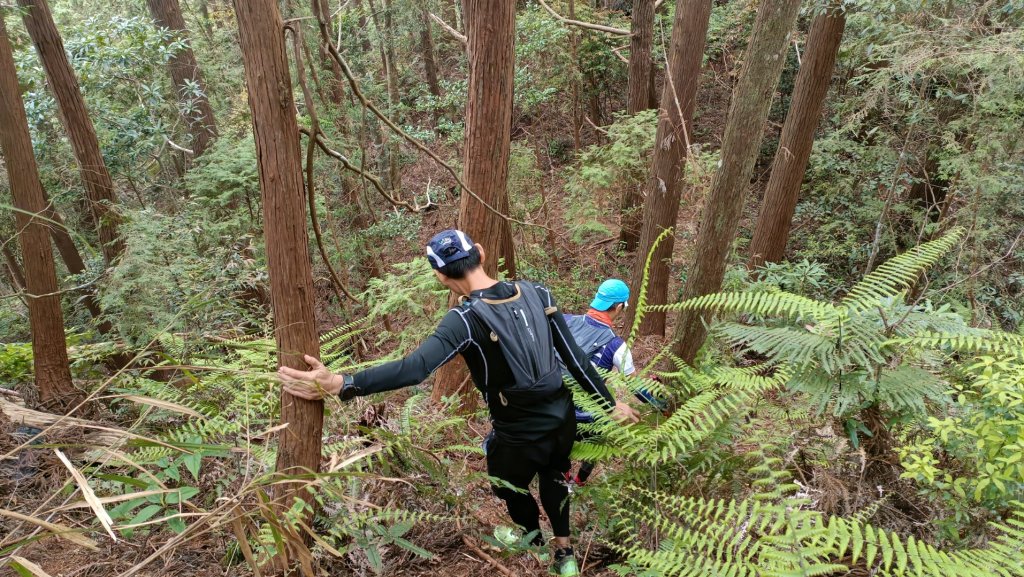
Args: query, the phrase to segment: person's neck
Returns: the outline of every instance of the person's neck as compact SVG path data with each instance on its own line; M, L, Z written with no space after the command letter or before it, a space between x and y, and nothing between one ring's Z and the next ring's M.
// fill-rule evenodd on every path
M588 316L610 327L613 327L614 319L614 315L608 311L599 311L593 308L590 308L587 313Z
M453 286L451 287L457 294L467 296L472 292L489 288L495 285L498 281L488 275L481 266L480 268L467 274L464 278L452 281Z

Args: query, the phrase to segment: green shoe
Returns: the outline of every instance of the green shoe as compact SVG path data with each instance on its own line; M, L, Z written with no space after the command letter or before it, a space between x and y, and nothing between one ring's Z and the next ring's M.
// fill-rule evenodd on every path
M513 528L499 525L495 527L493 533L494 539L509 549L510 548L518 544L521 538Z
M569 547L555 552L555 560L550 569L550 574L562 577L578 577L580 574L575 558L573 548Z

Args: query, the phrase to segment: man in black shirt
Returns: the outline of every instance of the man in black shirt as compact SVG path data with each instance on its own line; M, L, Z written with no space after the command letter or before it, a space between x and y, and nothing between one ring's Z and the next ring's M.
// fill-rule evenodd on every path
M568 488L561 481L571 465L569 458L575 436L576 425L571 392L561 384L537 389L543 394L523 394L523 365L551 352L527 350L521 355L507 342L500 343L496 333L509 334L506 327L487 326L483 312L473 307L516 303L508 322L531 337L518 341L516 346L529 347L530 343L550 343L580 386L603 403L613 418L622 422L637 422L638 416L629 405L615 402L601 378L572 337L552 294L543 286L527 283L498 282L487 274L481 265L486 256L482 246L473 243L461 230L445 230L432 238L425 251L439 281L457 294L468 297L461 305L448 311L433 334L407 357L350 375L335 375L314 357L305 356L310 372L282 367L278 370L288 393L308 400L338 393L343 400L418 384L457 354L463 355L475 385L485 397L494 427L486 445L488 473L526 492L533 477L540 475L539 492L555 536L555 567L557 574L569 576L578 574L569 538ZM536 543L544 543L540 537L539 510L532 494L493 485L494 492L505 501L511 518L528 532L536 531ZM530 325L527 318L548 320ZM510 353L527 358L508 359Z

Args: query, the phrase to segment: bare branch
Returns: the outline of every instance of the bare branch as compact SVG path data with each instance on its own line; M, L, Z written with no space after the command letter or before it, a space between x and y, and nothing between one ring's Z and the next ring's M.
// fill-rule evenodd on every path
M193 150L186 148L175 143L168 138L165 137L165 141L171 148L180 152L185 153L190 155L194 155L195 153Z
M463 191L479 202L489 211L506 221L526 226L538 227L548 231L548 227L537 223L520 220L503 213L467 186L456 170L425 145L402 129L366 97L346 60L342 57L333 41L329 35L325 20L321 17L318 21L322 37L325 41L332 57L340 66L353 94L364 108L372 113L391 130L400 136L408 143L440 165L448 172ZM394 201L411 208L408 204L401 201ZM339 160L345 157L337 152ZM346 161L346 168L353 166ZM355 166L350 169L355 170Z
M565 25L574 26L606 33L624 36L630 36L632 32L623 29L566 18L556 12L543 0L537 0L546 10L553 17Z
M429 13L429 17L446 31L449 35L462 44L464 48L468 47L468 40L466 36L448 24L441 18L433 13Z
M316 243L323 261L331 277L332 284L339 301L343 300L342 294L355 302L360 302L348 289L341 280L327 256L322 237L322 233L316 208L314 176L313 171L316 146L314 139L310 138L307 146L305 174L306 178L306 189L311 222L314 232ZM292 31L293 46L298 80L302 90L306 106L311 120L312 131L315 135L319 130L319 124L312 95L306 80L301 47L305 45L302 39L300 27L286 25L285 29Z

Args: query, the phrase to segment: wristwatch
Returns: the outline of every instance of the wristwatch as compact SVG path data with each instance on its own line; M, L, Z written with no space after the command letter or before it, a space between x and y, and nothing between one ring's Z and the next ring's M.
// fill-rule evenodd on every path
M359 395L360 389L354 385L354 379L352 375L345 374L343 377L343 385L339 392L339 396L342 401L347 401Z

